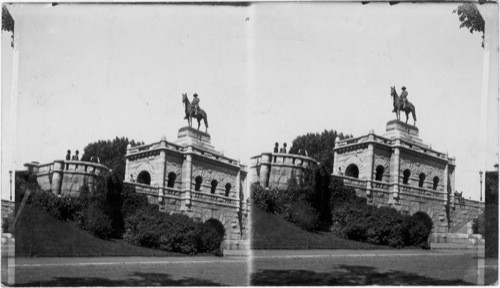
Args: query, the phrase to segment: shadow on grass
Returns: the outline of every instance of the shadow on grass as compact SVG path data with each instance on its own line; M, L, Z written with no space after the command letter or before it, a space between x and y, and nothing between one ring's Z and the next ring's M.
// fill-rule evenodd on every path
M377 272L375 267L367 266L361 266L339 265L336 270L330 273L320 273L304 270L259 270L251 275L250 284L256 286L330 286L334 285L338 286L359 285L476 285L473 283L466 282L462 280L444 280L431 278L413 273L401 271Z
M204 279L192 278L172 279L170 275L165 273L141 273L137 272L129 275L129 278L123 279L113 279L94 277L54 277L53 279L44 281L37 281L15 285L19 287L33 286L37 287L44 286L113 286L225 286L221 284Z

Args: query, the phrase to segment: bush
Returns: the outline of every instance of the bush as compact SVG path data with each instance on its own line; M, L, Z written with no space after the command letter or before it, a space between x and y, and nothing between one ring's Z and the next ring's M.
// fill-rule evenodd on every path
M108 216L104 214L101 207L96 203L92 203L88 208L85 213L85 223L83 228L99 238L107 239L112 233L112 228L111 221Z
M399 248L406 246L419 246L423 248L429 248L427 240L432 229L432 220L425 212L418 212L411 216L405 216L401 214L395 209L387 207L378 208L367 204L365 198L356 196L354 189L348 189L339 181L333 180L330 186L332 190L331 205L333 207L332 214L333 227L332 232L341 237L352 240L363 241L373 244L380 245L388 245Z
M146 207L149 205L148 199L146 195L136 193L135 188L131 187L124 187L122 194L122 199L121 214L124 219L132 215L137 211Z
M2 233L9 233L13 234L14 232L13 226L14 218L14 217L13 213L9 213L4 217L2 219Z
M216 255L222 255L221 244L224 238L225 230L222 224L218 221L214 219L210 219L202 224L200 223L197 227L196 233L199 235L200 240L198 250L203 251L214 253ZM222 230L219 229L222 228Z
M293 202L290 207L290 222L294 223L301 228L308 231L312 231L317 228L319 223L318 214L316 210L307 202L303 200L298 200L300 201Z
M170 215L159 211L157 206L153 205L149 205L140 209L125 219L125 230L124 239L130 243L135 245L156 248L171 252L178 252L192 255L201 252L210 252L218 255L222 254L220 248L225 232L223 225L218 221L214 219L210 219L204 223L197 222L185 215L179 214L174 214Z

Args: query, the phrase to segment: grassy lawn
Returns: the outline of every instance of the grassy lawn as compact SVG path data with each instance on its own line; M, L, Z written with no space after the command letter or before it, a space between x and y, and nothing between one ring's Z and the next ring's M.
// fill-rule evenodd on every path
M15 238L15 249L16 257L68 257L79 256L83 257L88 256L184 256L184 254L167 252L159 250L140 247L132 245L123 240L116 239L106 240L100 239L93 236L89 233L80 229L73 224L57 220L49 215L34 208L26 204L16 225Z
M303 230L291 223L275 215L267 213L263 211L254 205L251 206L252 243L252 248L257 250L262 249L390 249L390 247L370 244L340 238L328 232L310 232Z

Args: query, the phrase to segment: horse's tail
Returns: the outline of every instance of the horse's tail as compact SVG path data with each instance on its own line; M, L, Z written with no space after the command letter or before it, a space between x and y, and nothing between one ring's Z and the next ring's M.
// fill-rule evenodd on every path
M206 126L207 129L208 127L208 117L206 113L204 113L204 118L203 116L205 126Z

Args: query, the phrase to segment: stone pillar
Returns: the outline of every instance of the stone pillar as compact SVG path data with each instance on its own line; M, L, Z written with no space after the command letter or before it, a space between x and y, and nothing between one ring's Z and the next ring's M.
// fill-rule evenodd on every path
M158 171L161 178L158 183L160 187L165 187L166 171L166 163L167 165L166 158L166 150L165 150L167 146L166 139L167 138L163 137L160 142L160 149L162 149L160 152L159 167L159 171Z
M372 192L373 171L374 159L374 144L371 142L368 145L368 158L369 162L368 165L369 171L369 175L367 179L367 185L366 194L369 200L370 198L371 200ZM374 138L374 130L370 130L369 133L368 137L368 141L372 141L376 140Z
M449 178L448 171L448 163L446 163L443 173L444 174L443 177L443 192L446 193L443 201L445 206L446 204L447 206L448 199L447 194L448 196L448 176Z
M182 205L184 210L188 210L191 205L191 199L192 165L192 155L193 151L192 146L188 146L187 149L182 166L182 189L184 190L183 205Z
M244 198L244 195L242 198L240 194L241 192L241 182L240 177L241 179L241 170L238 170L236 178L236 185L235 189L236 193L236 199L241 202ZM239 162L238 163L239 165Z
M125 175L124 179L128 179L128 181L131 181L132 179L131 180L129 172L130 170L129 165L130 163L129 159L127 157L125 158L126 162L125 171ZM126 155L130 154L129 153L129 149L131 149L131 144L129 144L131 143L127 144L127 150Z
M391 158L391 168L390 168L392 187L393 198L394 202L397 202L399 197L399 192L400 170L400 149L399 147L395 147ZM398 146L400 145L400 141L401 140L397 139L395 144Z
M338 148L339 143L339 139L338 135L335 139L335 144L333 154L334 152L333 158L334 156L333 161L332 174L335 175L340 175L339 171L338 173L338 168L336 164L338 163L338 158L337 160L338 154L336 151L336 148Z
M56 195L60 195L61 193L61 189L63 177L64 161L62 160L58 160L54 161L54 166L52 180L52 192Z
M272 158L271 154L262 154L260 169L260 185L265 188L269 187L268 186L271 168L271 162Z

